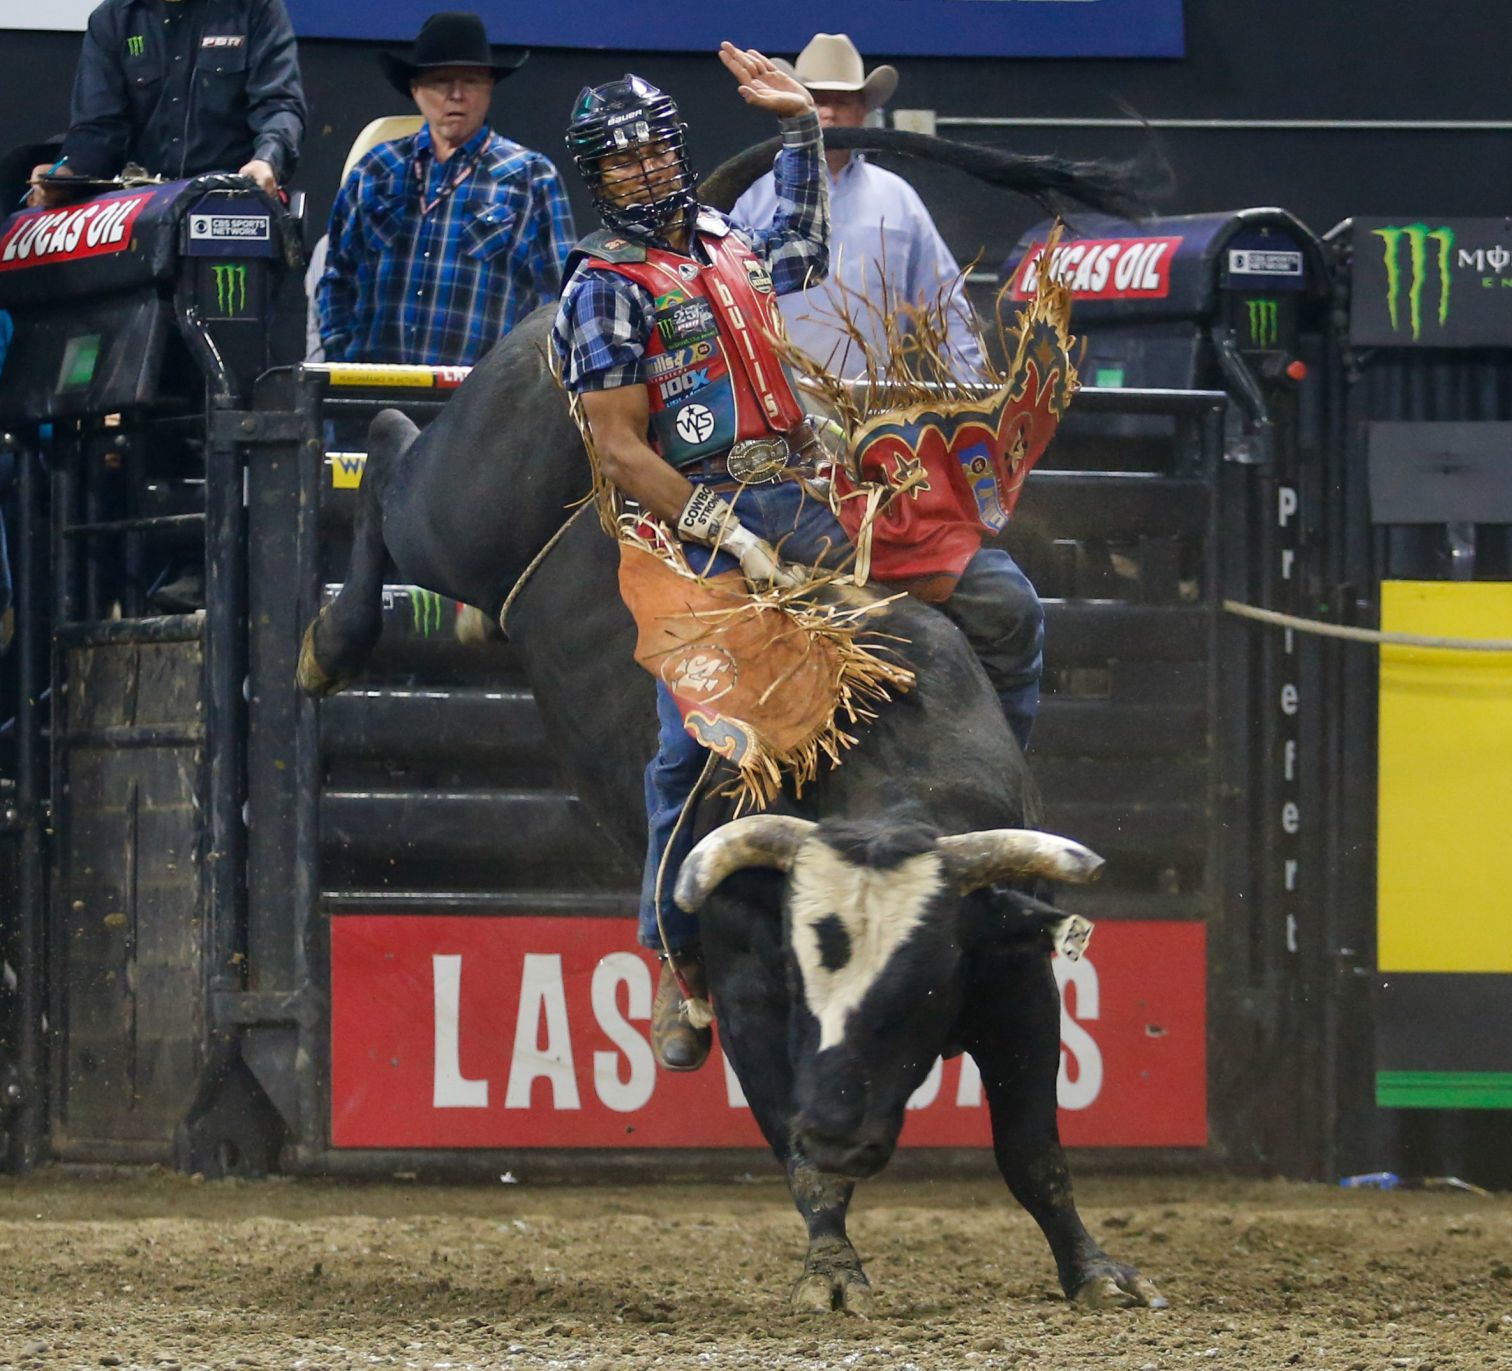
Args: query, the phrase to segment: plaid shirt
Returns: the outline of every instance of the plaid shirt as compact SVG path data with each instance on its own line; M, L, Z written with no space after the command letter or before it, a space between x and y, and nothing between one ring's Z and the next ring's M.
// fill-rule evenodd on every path
M580 263L565 289L553 329L552 343L566 387L574 391L613 389L645 382L640 366L653 326L653 298L642 287L619 274L589 267ZM825 277L828 266L829 220L827 179L823 170L823 146L816 114L781 121L783 146L773 164L779 204L768 228L757 230L732 222L733 229L768 267L777 295L789 294Z
M357 164L340 191L332 211L326 269L317 288L320 331L327 361L470 365L530 311L556 295L574 229L559 175L550 160L493 132L487 125L445 163L435 161L428 126L410 137L378 145ZM466 177L448 192L459 171Z

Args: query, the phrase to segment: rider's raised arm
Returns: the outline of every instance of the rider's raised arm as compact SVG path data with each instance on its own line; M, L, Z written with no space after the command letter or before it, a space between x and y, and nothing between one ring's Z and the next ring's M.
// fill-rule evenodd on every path
M768 267L777 295L792 293L824 279L828 273L830 236L828 179L824 166L822 135L817 115L811 113L780 121L783 144L774 162L775 212L768 227L758 228L736 225Z
M824 167L822 135L811 92L755 49L740 49L727 42L721 45L720 59L739 83L739 93L747 103L779 116L782 146L773 165L777 207L771 223L762 230L736 225L769 269L777 295L792 293L826 277L829 261L829 221L828 180Z

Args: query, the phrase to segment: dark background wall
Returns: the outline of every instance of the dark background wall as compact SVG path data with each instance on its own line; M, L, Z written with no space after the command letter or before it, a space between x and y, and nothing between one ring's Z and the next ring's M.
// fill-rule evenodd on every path
M892 58L903 74L895 106L931 108L943 116L1117 117L1122 100L1148 118L1404 120L1508 120L1512 33L1503 0L1374 0L1273 0L1262 6L1235 0L1188 0L1188 57L1173 61L971 60ZM1283 204L1321 233L1349 214L1502 214L1512 212L1512 131L1275 130L1170 130L1159 134L1177 178L1167 209L1176 212ZM498 89L493 122L508 135L555 156L567 108L578 88L635 70L676 94L691 122L694 158L705 168L770 132L770 122L743 107L714 57L547 50ZM383 83L372 55L377 45L312 40L301 46L311 123L298 183L309 192L312 220L323 223L347 149L360 127L379 114L405 112L405 103ZM0 147L30 141L63 128L78 35L5 32L0 41ZM926 169L909 171L958 256L994 267L1037 212L963 182L956 174ZM1132 129L949 129L949 133L1031 152L1054 151L1077 156L1126 156L1138 150L1145 135ZM760 46L760 19L732 26L732 38ZM581 230L593 223L586 199L568 176ZM867 53L869 64L890 55Z

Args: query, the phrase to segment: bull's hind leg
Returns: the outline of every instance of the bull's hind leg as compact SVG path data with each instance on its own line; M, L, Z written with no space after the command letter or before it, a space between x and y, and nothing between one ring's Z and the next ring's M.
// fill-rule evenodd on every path
M363 671L382 630L382 587L387 558L383 532L382 498L390 471L419 430L398 411L384 410L374 420L369 430L368 453L358 494L350 559L342 589L305 629L296 674L296 683L306 694L324 696L338 692Z
M792 1293L792 1307L799 1312L869 1314L873 1295L861 1262L846 1232L847 1210L854 1187L851 1183L819 1172L797 1147L791 1133L794 1116L793 1075L787 1051L788 998L783 969L779 922L773 918L758 928L741 919L730 928L717 915L717 893L702 917L706 969L718 1017L721 1046L738 1076L749 1106L774 1153L784 1167L793 1201L807 1228L809 1246L802 1271ZM753 872L731 877L731 882L777 881L770 872ZM745 910L763 906L747 901Z
M1083 1307L1166 1306L1152 1281L1104 1252L1084 1227L1075 1205L1071 1182L1056 1123L1056 1081L1059 1063L1060 1001L1048 954L1042 947L999 948L986 955L974 976L968 1015L967 1045L979 1067L989 1103L997 1164L1012 1193L1040 1226L1052 1250L1066 1298Z

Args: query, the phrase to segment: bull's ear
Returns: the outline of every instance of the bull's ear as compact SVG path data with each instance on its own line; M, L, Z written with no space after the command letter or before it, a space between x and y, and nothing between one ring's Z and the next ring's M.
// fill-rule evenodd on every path
M1020 890L999 887L991 892L992 900L1004 917L1003 927L1010 937L1047 937L1053 949L1073 961L1080 960L1093 930L1093 924L1082 916L1070 913Z
M1048 929L1054 948L1064 956L1073 961L1080 960L1090 939L1094 926L1090 921L1079 915L1070 915L1050 925Z
M698 843L683 862L674 894L678 906L690 914L700 909L710 893L725 879L736 871L749 867L764 867L788 871L798 850L816 826L812 821L787 816L753 815L721 826Z
M1066 838L1033 830L999 828L940 838L937 846L945 862L946 875L957 892L965 894L999 881L1034 876L1079 883L1095 880L1104 865L1103 859L1084 846Z

